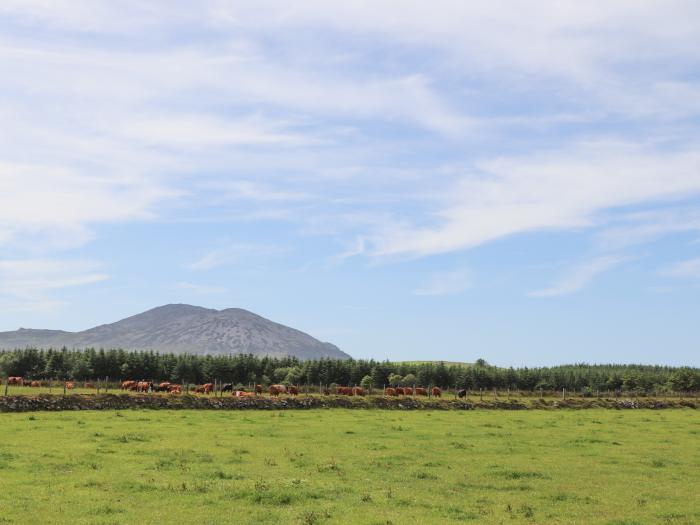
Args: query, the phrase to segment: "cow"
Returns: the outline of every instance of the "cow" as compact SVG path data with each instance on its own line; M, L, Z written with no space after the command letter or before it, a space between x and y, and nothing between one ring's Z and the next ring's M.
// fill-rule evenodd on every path
M222 385L220 389L221 392L226 392L233 391L233 384L231 383L226 383Z
M256 392L236 391L234 393L235 397L241 398L250 397L256 397Z
M269 392L270 396L278 397L281 394L286 392L286 387L283 385L271 385L269 388Z
M88 389L95 389L95 385L93 383L85 382L84 383L83 388Z
M129 380L125 381L123 381L120 387L121 390L136 390L138 385L137 381Z
M352 388L352 395L355 396L364 396L365 394L365 390L361 387L356 387Z
M343 386L338 386L336 389L336 393L339 395L344 395L351 396L353 395L352 388Z
M169 382L162 382L157 385L154 386L154 390L157 392L168 392L170 391L171 383Z
M30 387L39 387L41 386L41 382L39 381L31 381Z
M428 393L426 389L424 388L419 387L415 388L415 395L424 396L428 396Z
M213 392L214 390L214 384L212 383L207 383L203 385L204 392L205 394L209 394Z
M414 392L413 388L409 387L403 387L403 394L409 396L413 395Z
M256 384L255 387L255 392L257 395L261 395L263 393L263 389L262 385L258 384Z
M465 398L467 394L467 390L465 389L462 389L458 390L457 394L459 398Z
M71 390L75 388L75 384L72 382L66 382L65 384L65 388Z
M153 390L153 383L148 381L138 381L137 384L136 390L139 392L149 392Z
M23 377L17 376L9 376L7 380L7 384L10 385L16 385L23 386L24 382Z
M170 384L168 388L168 392L172 394L180 394L182 390L182 388L180 384Z
M441 389L438 387L432 387L432 388L431 392L433 397L441 397Z
M384 392L385 396L392 397L398 396L397 395L396 389L391 387L387 387Z
M289 386L287 390L290 395L297 396L299 393L299 391L297 387L295 386Z

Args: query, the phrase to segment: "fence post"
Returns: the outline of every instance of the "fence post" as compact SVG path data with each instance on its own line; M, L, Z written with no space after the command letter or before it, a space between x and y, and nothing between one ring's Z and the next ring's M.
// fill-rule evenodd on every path
M9 383L9 379L7 379L5 384L4 395L7 396L8 392Z

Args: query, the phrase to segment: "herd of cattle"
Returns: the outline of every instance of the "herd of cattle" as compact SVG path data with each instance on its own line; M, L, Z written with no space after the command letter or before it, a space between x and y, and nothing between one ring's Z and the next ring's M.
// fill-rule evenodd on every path
M173 394L181 394L184 388L181 384L166 382L157 383L150 381L127 380L122 382L120 386L121 390L143 393L162 392ZM213 383L206 383L194 387L193 392L197 394L206 394L230 392L237 397L252 397L262 395L264 391L263 386L258 384L250 391L236 389L232 383L224 383L217 386ZM428 389L420 387L388 387L383 390L384 395L389 397L408 396L424 396L441 397L442 391L438 386ZM326 389L322 392L327 395L334 394L347 396L367 396L366 388L358 387L337 386L333 391ZM300 393L298 386L288 386L281 384L273 384L268 389L269 396L276 397L284 394L296 396ZM8 385L39 387L46 386L43 381L31 380L10 376L7 380ZM75 389L76 382L64 382L65 389ZM81 384L83 388L96 388L93 383L86 382ZM467 394L467 390L458 390L457 395L463 399Z

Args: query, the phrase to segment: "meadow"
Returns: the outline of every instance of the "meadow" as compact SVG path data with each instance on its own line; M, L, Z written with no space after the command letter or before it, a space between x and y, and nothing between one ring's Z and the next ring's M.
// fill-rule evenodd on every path
M0 445L0 523L154 524L167 522L209 524L239 523L364 524L526 523L635 525L642 524L692 524L700 522L700 507L696 499L700 483L700 417L696 410L630 411L593 410L575 411L400 411L334 409L301 411L152 411L148 410L14 413L0 414L3 436Z

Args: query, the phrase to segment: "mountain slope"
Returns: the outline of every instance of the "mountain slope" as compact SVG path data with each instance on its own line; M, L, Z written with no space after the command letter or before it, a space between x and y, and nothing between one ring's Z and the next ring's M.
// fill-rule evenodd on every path
M26 346L83 348L88 347L121 348L132 350L153 350L161 352L204 354L220 354L247 353L280 357L289 355L305 359L325 357L344 359L351 357L332 344L322 342L303 332L271 321L245 310L236 308L217 310L182 304L172 304L159 307L113 323L99 326L80 332L66 332L58 330L44 330L22 329L10 332L0 332L0 348L21 348Z

